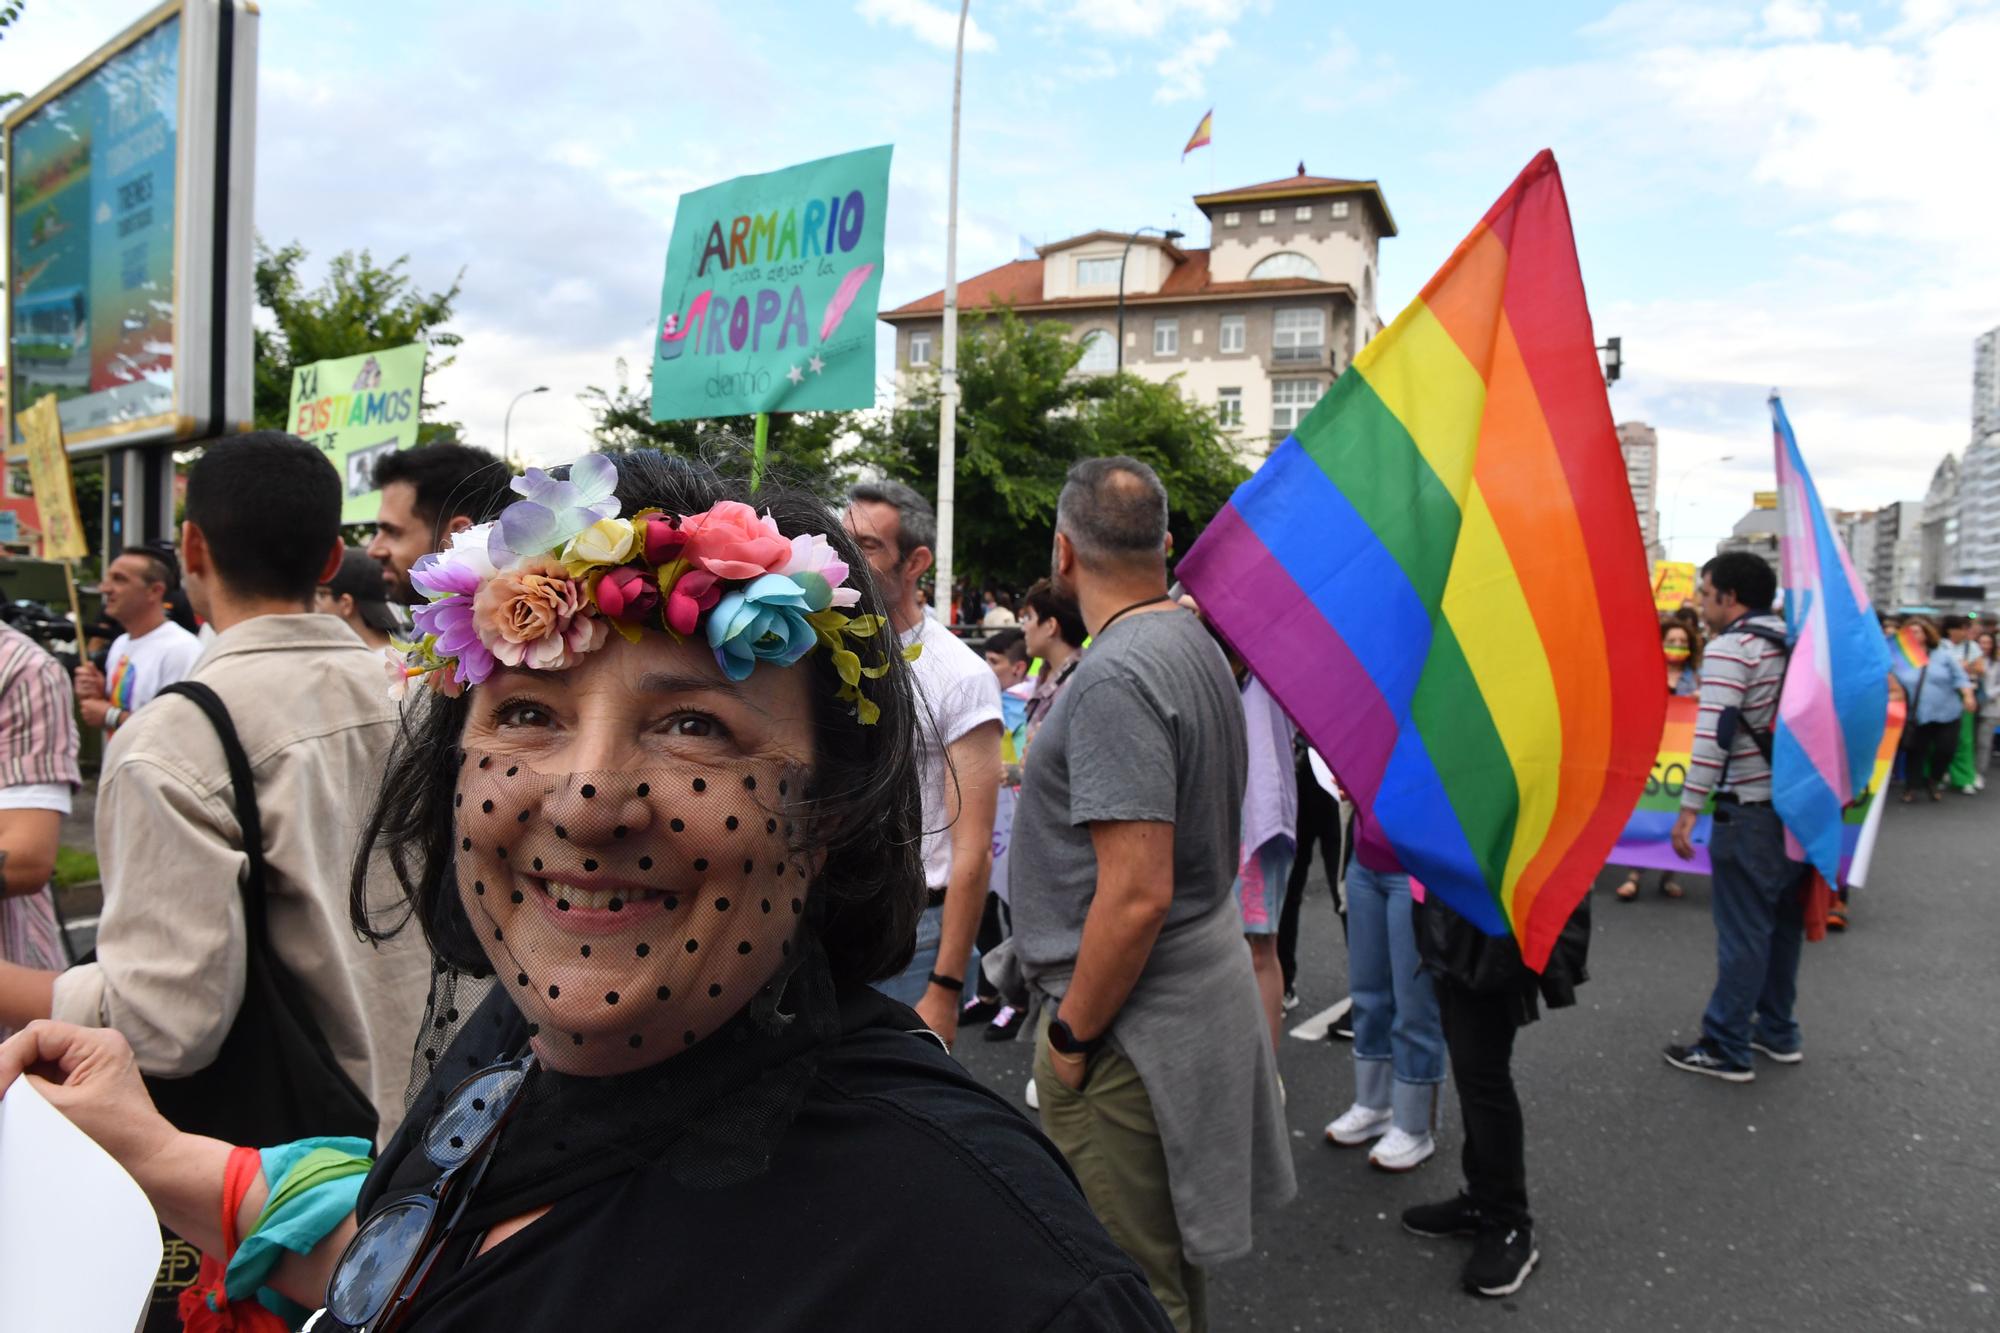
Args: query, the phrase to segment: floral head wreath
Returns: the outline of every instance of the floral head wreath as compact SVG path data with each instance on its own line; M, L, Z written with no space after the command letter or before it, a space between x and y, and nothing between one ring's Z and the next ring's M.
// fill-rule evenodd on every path
M759 659L789 666L824 644L842 683L837 693L866 725L877 721L880 709L859 690L862 677L879 678L890 668L887 656L865 665L856 651L886 627L883 616L848 616L861 592L846 585L851 570L822 535L783 537L770 515L738 501L721 501L702 513L672 516L654 508L620 518L616 466L595 453L573 463L565 480L533 468L511 483L520 499L493 521L457 532L449 549L418 560L410 580L429 602L415 610L416 643L395 642L388 654L392 693L398 697L418 678L448 696L484 681L500 664L561 671L604 644L611 629L635 643L646 628L663 629L677 639L704 633L720 667L733 680L746 679Z

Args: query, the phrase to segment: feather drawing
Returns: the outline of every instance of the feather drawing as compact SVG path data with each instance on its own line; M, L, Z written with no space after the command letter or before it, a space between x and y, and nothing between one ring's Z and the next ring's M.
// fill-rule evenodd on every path
M839 326L863 285L872 273L875 265L871 262L862 264L851 270L843 279L828 305L819 333L819 342L824 343Z

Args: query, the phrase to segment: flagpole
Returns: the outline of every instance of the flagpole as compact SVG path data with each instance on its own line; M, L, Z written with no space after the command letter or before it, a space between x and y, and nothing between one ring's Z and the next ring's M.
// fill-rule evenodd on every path
M947 240L943 310L940 416L936 517L937 541L932 607L940 619L949 625L952 589L955 500L955 433L959 394L957 371L957 313L956 249L963 58L969 0L961 0L955 55L948 188Z

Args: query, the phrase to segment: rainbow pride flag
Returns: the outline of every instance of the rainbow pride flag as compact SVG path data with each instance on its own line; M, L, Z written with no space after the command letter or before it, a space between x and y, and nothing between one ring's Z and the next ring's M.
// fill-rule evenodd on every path
M1929 651L1922 629L1914 624L1905 624L1898 632L1895 638L1896 653L1910 666L1920 670L1927 666Z
M1218 627L1371 814L1407 871L1487 933L1515 936L1525 960L1537 970L1623 829L1657 755L1665 709L1650 575L1598 361L1559 171L1547 150L1533 160L1396 322L1369 344L1305 420L1219 513L1176 571Z

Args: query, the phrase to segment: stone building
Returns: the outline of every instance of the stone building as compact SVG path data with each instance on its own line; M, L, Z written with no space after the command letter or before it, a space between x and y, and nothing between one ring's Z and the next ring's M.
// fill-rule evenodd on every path
M1193 200L1209 221L1210 245L1201 249L1156 236L1098 229L1038 248L1035 255L975 275L958 284L961 316L1005 306L1028 320L1061 320L1085 349L1078 373L1109 373L1119 366L1118 298L1123 265L1123 369L1161 382L1177 377L1184 395L1211 408L1237 439L1240 456L1251 466L1294 429L1382 324L1376 305L1379 242L1398 232L1377 182L1308 176L1302 165L1294 176L1199 196ZM938 361L944 293L937 291L880 315L896 332L895 368L898 377L932 372Z

